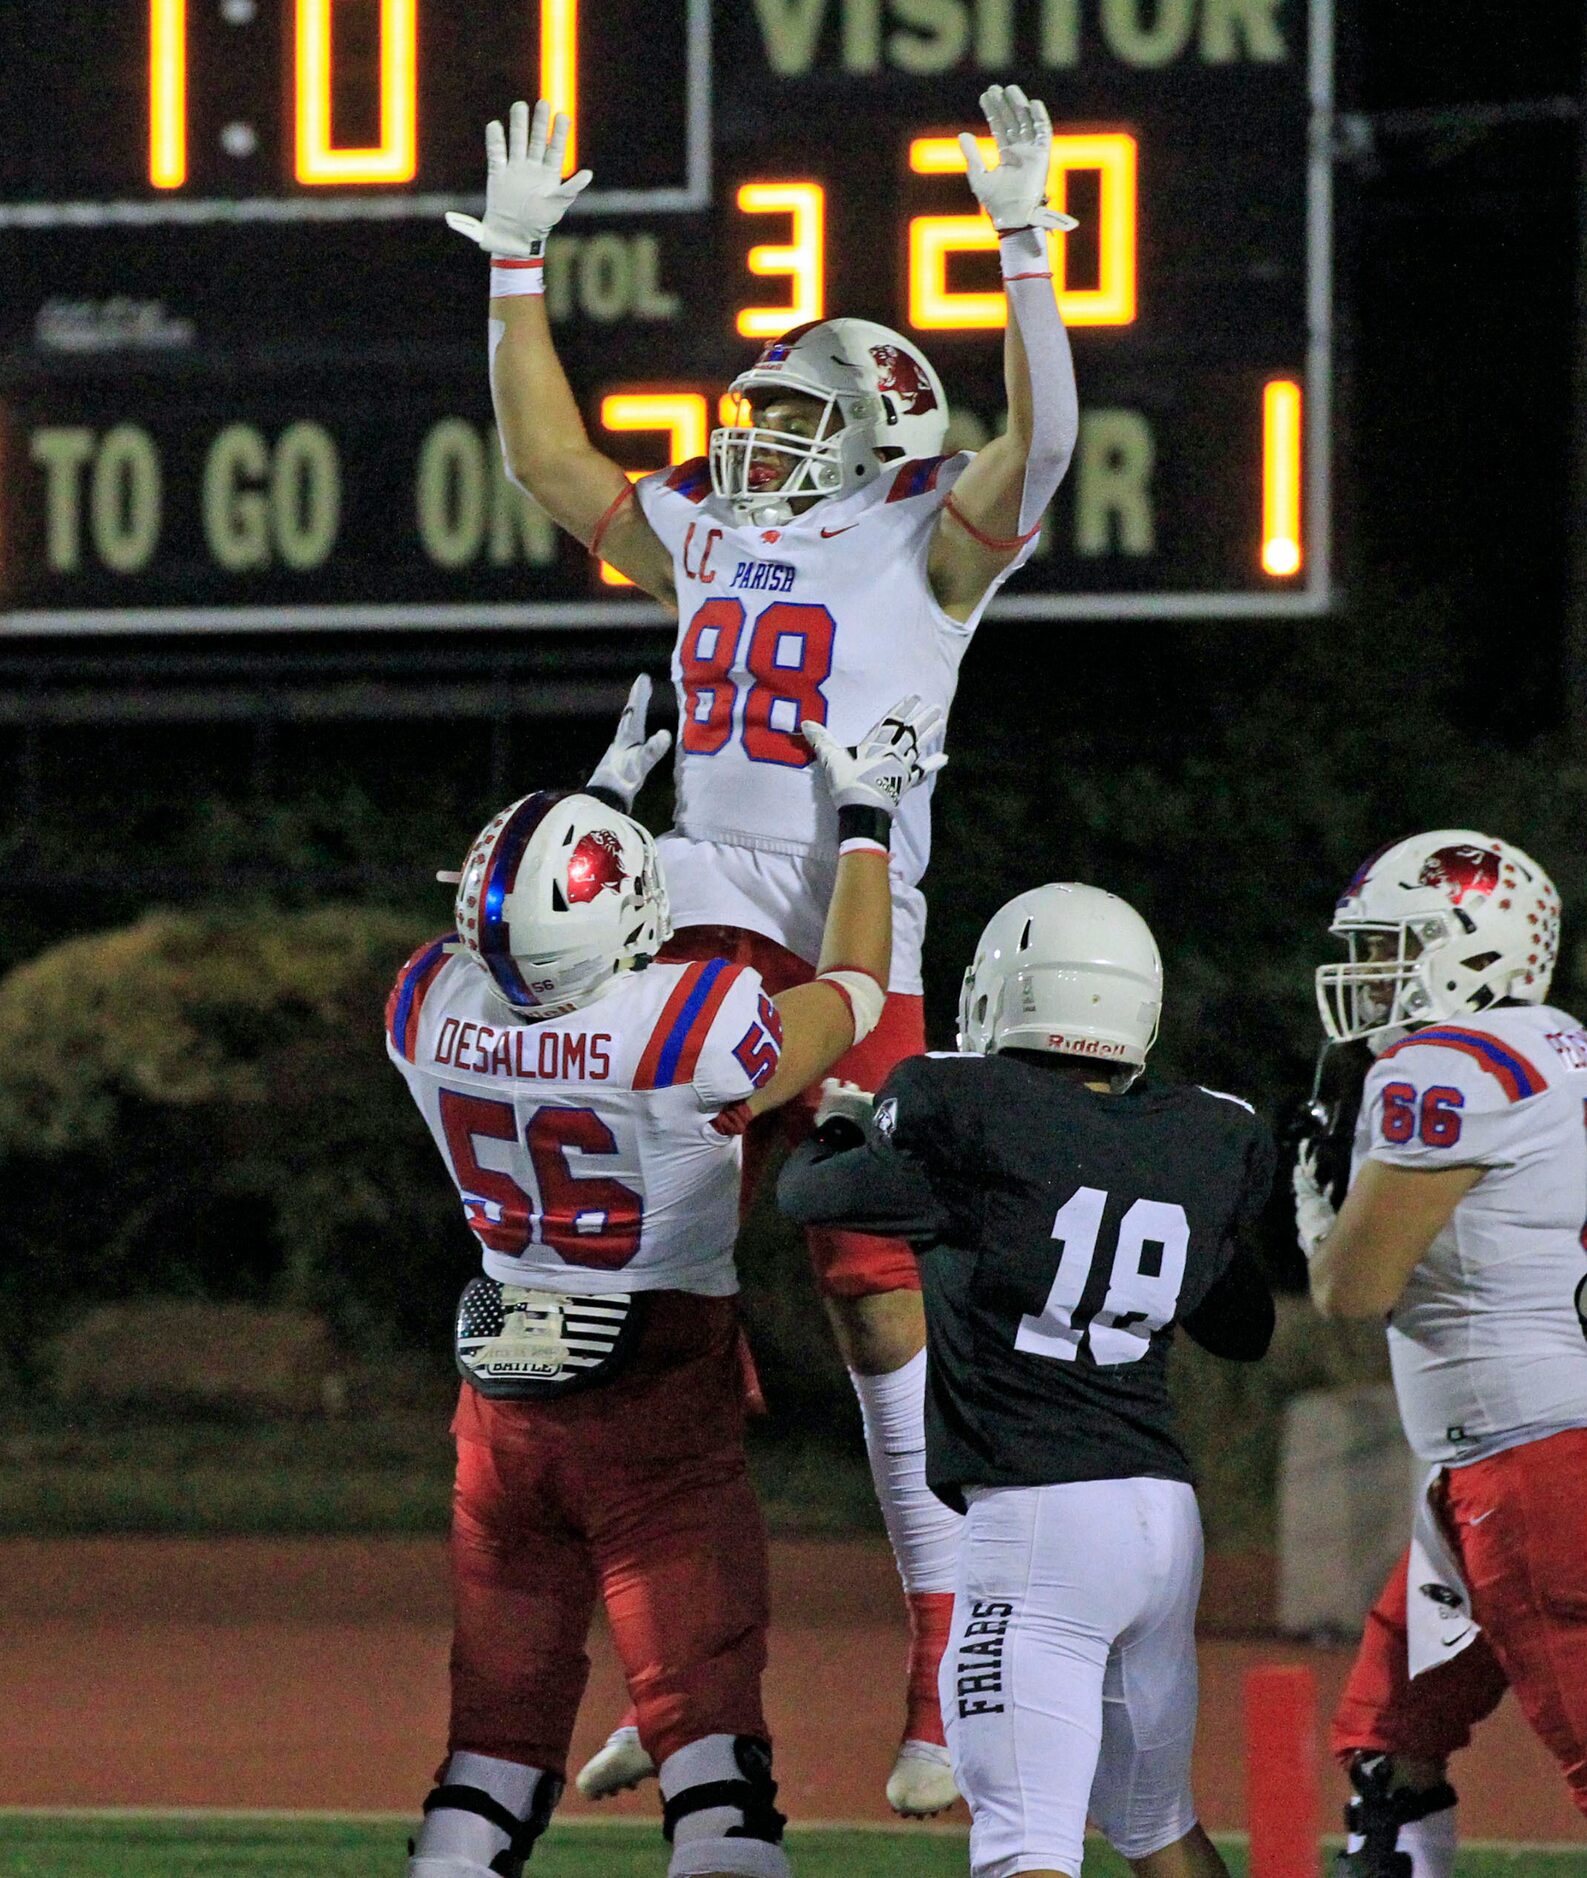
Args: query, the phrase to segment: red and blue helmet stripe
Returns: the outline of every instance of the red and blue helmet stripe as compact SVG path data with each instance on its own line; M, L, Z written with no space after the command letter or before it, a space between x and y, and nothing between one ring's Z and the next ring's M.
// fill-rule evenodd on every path
M518 1008L533 1009L541 1002L529 986L513 956L505 913L506 898L514 887L526 847L552 808L565 798L566 792L540 791L523 798L497 836L481 874L476 953L505 999Z

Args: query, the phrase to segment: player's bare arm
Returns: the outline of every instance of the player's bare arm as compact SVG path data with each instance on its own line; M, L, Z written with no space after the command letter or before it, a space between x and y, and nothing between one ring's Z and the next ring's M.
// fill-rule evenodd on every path
M522 101L512 105L507 129L494 120L486 128L487 188L484 220L449 212L446 220L492 256L490 319L492 393L506 467L511 477L569 533L663 603L674 604L672 560L632 497L631 485L623 469L592 444L554 345L543 294L543 256L550 233L592 177L589 169L561 178L570 120L541 100L533 111Z
M1318 1310L1326 1317L1367 1318L1382 1316L1394 1307L1415 1269L1464 1196L1482 1176L1483 1167L1471 1165L1434 1169L1402 1169L1370 1158L1363 1163L1332 1226L1310 1257L1310 1290Z
M1078 434L1078 404L1068 338L1053 289L1046 231L1075 227L1074 221L1044 206L1052 137L1047 109L1015 87L992 86L981 100L997 146L998 165L987 168L973 136L962 134L971 187L996 226L1008 306L1005 340L1005 380L1008 403L1008 429L980 450L955 484L933 537L926 571L938 603L954 618L968 619L996 578L1035 531L1068 466Z
M892 814L905 791L946 763L942 753L924 756L921 749L940 731L944 713L912 696L898 703L853 750L844 748L818 723L807 721L800 728L816 756L839 813L840 859L825 924L816 980L781 992L774 1000L783 1023L782 1053L775 1075L748 1101L752 1115L788 1102L821 1077L877 1021L887 984L892 954L892 899L887 840Z

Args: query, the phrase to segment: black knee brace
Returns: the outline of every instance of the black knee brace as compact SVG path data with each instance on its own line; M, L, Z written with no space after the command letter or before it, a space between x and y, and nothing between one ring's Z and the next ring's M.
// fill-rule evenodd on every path
M692 1814L713 1808L732 1807L741 1812L743 1824L728 1829L724 1837L752 1838L780 1845L787 1817L775 1809L777 1784L771 1775L771 1750L768 1742L752 1736L735 1736L733 1754L741 1775L740 1779L707 1782L685 1789L664 1804L663 1834L670 1845L678 1822Z
M563 1781L544 1774L537 1783L529 1817L522 1820L485 1790L474 1786L446 1784L435 1787L424 1800L422 1810L425 1816L438 1809L446 1808L476 1814L510 1837L508 1845L491 1861L489 1869L501 1878L522 1878L523 1867L549 1822L563 1790Z
M1339 1853L1335 1867L1335 1878L1412 1878L1413 1865L1410 1854L1396 1849L1400 1827L1456 1805L1457 1795L1447 1781L1420 1792L1404 1787L1391 1790L1394 1763L1388 1754L1365 1754L1357 1756L1348 1773L1357 1794L1347 1804L1345 1815L1347 1830L1365 1841L1357 1851Z

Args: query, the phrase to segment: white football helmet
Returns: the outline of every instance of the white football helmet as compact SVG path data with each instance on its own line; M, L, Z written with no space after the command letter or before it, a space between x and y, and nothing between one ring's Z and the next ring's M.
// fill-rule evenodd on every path
M608 990L618 974L645 965L672 932L654 840L640 824L586 794L545 791L529 795L503 809L474 839L458 879L455 913L460 943L487 974L498 999L532 1020L564 1015Z
M1330 930L1349 944L1350 960L1318 967L1315 992L1325 1030L1335 1042L1359 1038L1384 1030L1448 1019L1485 1009L1503 998L1539 1003L1547 996L1558 949L1560 898L1550 879L1523 851L1510 844L1468 829L1442 829L1400 840L1364 862L1340 898Z
M1040 885L1011 899L987 924L963 983L959 1013L959 1047L980 1054L1020 1048L1098 1059L1099 1065L1126 1065L1138 1070L1156 1039L1162 1000L1162 964L1154 938L1141 916L1120 897L1079 882Z
M838 317L797 327L765 347L754 364L731 383L730 395L747 402L790 390L824 401L814 438L756 425L751 421L717 429L710 439L710 471L714 493L730 502L741 519L766 524L786 523L793 516L791 497L853 493L876 477L884 463L940 454L948 416L942 385L928 359L909 339L873 321ZM789 473L781 488L756 491L751 484L752 460L758 452L789 460ZM835 410L842 421L826 433Z

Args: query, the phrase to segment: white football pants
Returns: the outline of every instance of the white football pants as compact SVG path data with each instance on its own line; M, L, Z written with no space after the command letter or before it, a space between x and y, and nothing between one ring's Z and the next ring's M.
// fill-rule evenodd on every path
M1053 1870L1080 1877L1087 1812L1121 1854L1135 1860L1175 1843L1197 1822L1188 1781L1198 1699L1194 1623L1202 1570L1202 1534L1194 1491L1183 1483L1145 1477L1018 1488L971 1488L961 1548L953 1627L940 1672L942 1709L955 1777L972 1810L971 1868L975 1878L1011 1878L1022 1871Z

